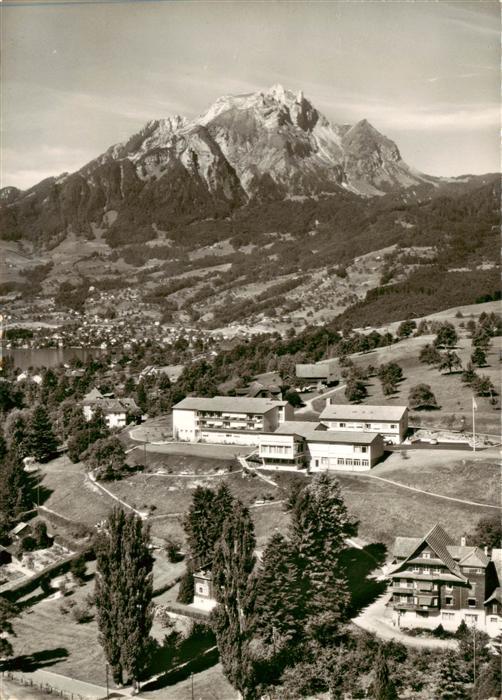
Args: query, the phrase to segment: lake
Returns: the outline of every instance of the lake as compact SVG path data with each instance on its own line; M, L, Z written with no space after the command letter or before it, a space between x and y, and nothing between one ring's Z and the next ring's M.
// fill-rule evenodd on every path
M14 361L14 366L24 370L30 367L55 367L62 363L66 363L76 357L84 361L91 357L104 353L105 351L98 348L53 348L31 349L24 349L20 348L8 349L3 348L1 351L3 357L12 357Z

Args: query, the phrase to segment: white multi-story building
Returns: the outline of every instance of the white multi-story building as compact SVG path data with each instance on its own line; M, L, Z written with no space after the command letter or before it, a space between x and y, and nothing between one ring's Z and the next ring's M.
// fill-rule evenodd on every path
M284 421L291 420L295 413L289 402L260 398L217 396L212 398L194 397L187 397L173 407L173 436L175 440L191 442L200 442L249 445L258 446L261 433L275 431Z
M330 430L341 432L352 431L379 434L386 440L399 445L404 439L408 429L408 406L373 405L344 405L331 403L328 398L328 402L318 419Z
M365 471L371 469L384 454L384 442L379 434L327 431L324 426L318 423L308 423L297 421L284 422L274 433L261 435L259 443L259 455L264 469L293 470L306 469L310 472L323 471Z

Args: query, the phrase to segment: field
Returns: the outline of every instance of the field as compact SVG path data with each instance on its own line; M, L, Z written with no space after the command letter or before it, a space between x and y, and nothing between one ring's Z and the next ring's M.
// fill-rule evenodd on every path
M441 410L425 412L411 412L410 417L410 425L419 424L457 429L461 427L461 418L465 418L465 430L472 430L472 390L461 382L461 372L454 372L450 374L441 373L436 369L419 362L418 357L421 347L433 341L435 335L426 335L407 339L388 347L382 347L367 353L357 353L350 356L356 366L362 368L372 365L377 368L382 363L395 362L402 367L404 378L398 385L396 393L389 397L383 395L381 384L377 377L371 377L367 384L368 396L362 403L372 405L385 404L407 405L410 388L420 383L430 384ZM476 427L478 431L498 435L500 431L500 406L492 407L489 398L477 397ZM502 349L502 337L495 337L487 356L487 366L478 370L479 374L489 376L496 388L500 385L500 353ZM462 329L458 329L460 333L459 346L455 349L465 367L472 351L470 339ZM349 403L342 390L336 394L336 403L343 404ZM326 402L321 399L313 404L316 411L320 412Z
M493 450L475 452L433 451L409 450L405 460L399 452L393 453L387 460L372 470L372 474L427 491L461 499L494 505L500 505L500 466L497 452Z
M82 464L72 464L66 456L53 461L43 467L40 491L40 503L64 517L76 522L81 522L91 526L106 517L114 502L99 490L87 477Z
M500 505L499 485L500 473L495 450L491 453L466 453L419 450L408 450L408 459L403 459L400 452L391 454L387 460L366 474L334 473L341 484L343 496L349 512L359 523L359 537L366 542L382 542L389 547L397 535L408 536L426 533L437 521L456 539L473 530L480 517L496 514L497 510L439 499L432 495L415 492L372 478L377 476L437 494L494 505ZM272 477L285 488L295 480L305 481L305 476L283 473ZM283 532L287 525L287 516L283 512L275 524L273 519L265 525L270 528L279 527Z

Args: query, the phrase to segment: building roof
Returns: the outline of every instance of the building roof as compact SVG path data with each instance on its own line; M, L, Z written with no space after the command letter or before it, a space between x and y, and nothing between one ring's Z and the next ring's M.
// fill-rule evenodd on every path
M497 602L502 602L502 589L500 586L495 589L494 590L491 594L484 602L484 604L486 604L494 600L499 601Z
M98 400L100 400L104 398L103 394L97 389L93 388L85 395L82 401L83 404L92 403L93 403Z
M471 546L455 545L452 539L440 525L436 524L423 538L397 537L394 544L393 551L394 556L400 560L390 572L391 574L396 572L411 559L416 552L424 543L428 545L455 576L464 581L468 580L461 571L460 566L466 566L480 568L486 568L489 562L488 558L480 548Z
M486 568L489 562L489 558L485 554L479 547L471 546L467 546L453 547L449 546L448 550L457 561L458 559L460 566L477 567Z
M307 423L307 427L301 427L306 425L306 422L300 421L287 421L282 424L276 429L275 434L282 434L287 435L296 434L312 443L351 444L356 444L369 445L379 439L379 435L374 433L354 431L333 431L322 428L317 429L315 423Z
M295 433L301 435L303 430L309 432L318 430L327 431L327 427L316 421L300 421L292 420L290 421L284 421L275 432L278 433L287 433L291 434Z
M322 412L319 416L320 420L373 420L399 422L407 410L407 406L383 405L371 405L327 404Z
M326 377L335 371L336 361L327 361L309 364L295 364L295 371L296 377L308 379L311 378L319 378Z
M495 567L498 579L499 584L502 585L502 549L498 548L493 548L491 552L491 559Z
M16 535L18 534L28 527L30 527L26 522L21 522L13 528L10 532L9 534Z
M260 414L265 413L275 407L281 407L286 405L288 401L281 401L264 398L238 397L226 396L217 396L212 398L200 397L187 397L173 407L173 409L180 410L194 410L243 413L255 413Z
M94 388L85 396L82 402L84 404L96 408L98 407L102 409L105 414L131 412L139 412L140 410L133 398L115 398L104 395L98 390Z

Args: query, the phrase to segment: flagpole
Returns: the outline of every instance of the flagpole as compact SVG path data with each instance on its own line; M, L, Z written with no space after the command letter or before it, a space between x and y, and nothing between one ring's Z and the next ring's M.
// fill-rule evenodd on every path
M472 401L472 411L473 431L473 452L477 451L476 450L476 446L475 441L476 437L475 432L475 401L473 396Z

